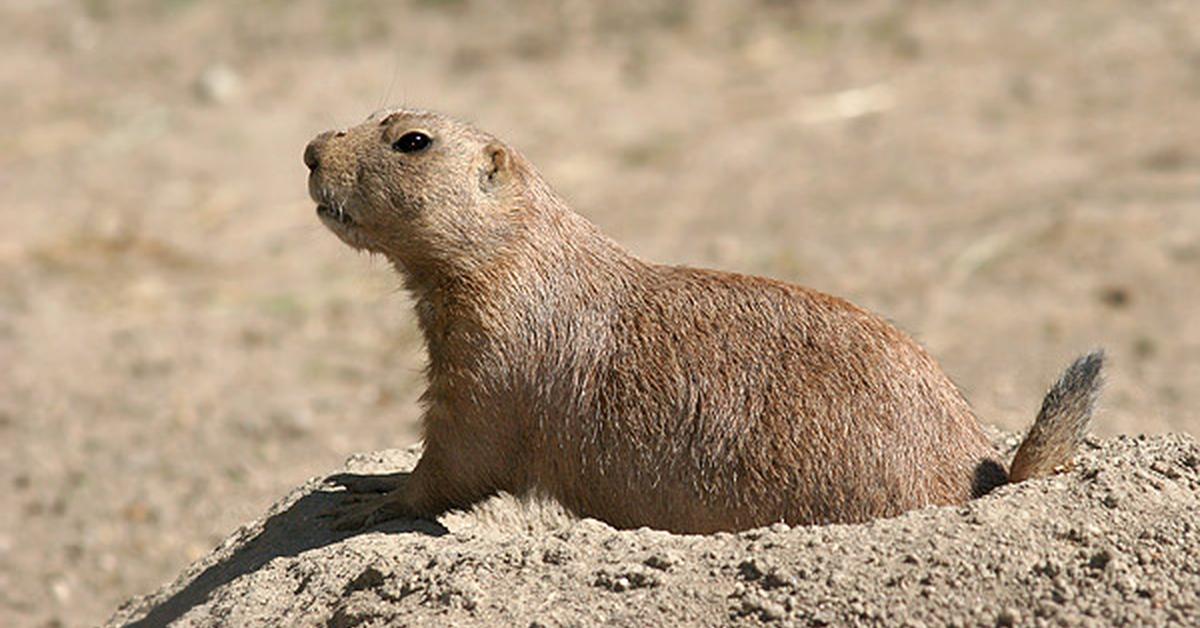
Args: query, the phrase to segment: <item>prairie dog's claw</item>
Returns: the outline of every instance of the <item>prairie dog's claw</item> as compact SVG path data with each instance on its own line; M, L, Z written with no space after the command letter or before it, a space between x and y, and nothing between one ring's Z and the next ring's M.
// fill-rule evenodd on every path
M331 511L323 514L320 518L333 519L331 526L336 531L351 531L365 529L386 521L413 516L403 504L401 496L391 493L380 495L353 497Z
M409 473L395 473L379 475L370 475L346 473L342 473L326 478L326 482L345 488L348 492L360 494L371 493L387 493L397 490L406 483Z

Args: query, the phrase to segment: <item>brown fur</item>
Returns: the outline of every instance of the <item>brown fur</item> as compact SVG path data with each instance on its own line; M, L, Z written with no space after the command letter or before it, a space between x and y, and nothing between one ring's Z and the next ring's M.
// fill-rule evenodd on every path
M417 110L382 113L347 131L322 134L306 149L310 190L325 224L348 245L387 256L412 292L429 354L424 455L412 474L400 477L390 492L342 513L341 527L355 527L396 516L435 516L500 492L549 494L574 512L622 527L648 526L679 532L736 530L782 521L795 524L867 521L924 506L960 503L1008 480L966 402L926 351L892 325L844 300L770 279L650 263L632 256L567 207L520 154L486 133L437 114ZM1055 442L1030 448L1028 459L1069 456L1076 442L1063 443L1057 430L1043 430ZM415 129L435 139L430 148L418 153L395 152L391 142ZM1085 426L1090 407L1048 413Z

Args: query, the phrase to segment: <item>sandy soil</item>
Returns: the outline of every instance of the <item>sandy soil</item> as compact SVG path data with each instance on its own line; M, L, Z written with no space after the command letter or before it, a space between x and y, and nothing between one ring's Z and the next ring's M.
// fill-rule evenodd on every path
M552 507L499 497L469 513L445 517L441 522L397 522L354 537L330 533L320 516L340 498L315 479L280 502L158 593L125 606L111 619L110 625L306 625L651 626L779 623L785 625L1139 625L1194 624L1200 612L1200 446L1193 437L1174 435L1093 442L1074 473L1007 487L963 507L926 509L870 524L789 528L783 524L734 535L684 536L649 530L617 531L595 520L573 521ZM352 460L348 471L369 474L411 468L414 452L392 450Z
M0 4L0 188L4 193L0 250L0 480L11 500L0 512L0 624L95 624L132 595L153 591L303 480L337 467L349 454L413 443L422 356L407 300L384 264L349 252L317 224L305 191L301 148L318 131L355 122L385 103L420 105L470 119L518 145L578 210L644 257L776 276L844 296L888 316L921 340L960 384L984 421L1015 431L1027 425L1050 379L1078 352L1103 344L1113 360L1097 434L1200 432L1200 124L1200 8L1193 2L906 3L532 2L517 4L447 0L260 3L125 0L16 0Z

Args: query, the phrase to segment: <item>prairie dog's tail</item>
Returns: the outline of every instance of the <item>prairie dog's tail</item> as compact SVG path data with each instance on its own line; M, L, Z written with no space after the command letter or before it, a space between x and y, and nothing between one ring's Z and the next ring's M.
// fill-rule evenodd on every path
M1009 474L1010 482L1014 483L1033 478L1048 476L1068 466L1086 433L1103 380L1101 373L1104 357L1103 350L1098 350L1077 359L1070 365L1046 395L1036 419L1014 457Z

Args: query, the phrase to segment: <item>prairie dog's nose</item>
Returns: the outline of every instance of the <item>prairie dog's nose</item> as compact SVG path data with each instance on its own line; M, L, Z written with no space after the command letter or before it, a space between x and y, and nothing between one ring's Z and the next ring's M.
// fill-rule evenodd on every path
M312 140L306 147L303 154L303 161L310 171L318 169L319 163L320 140Z
M311 170L315 170L319 168L323 151L325 146L332 137L341 137L345 135L345 131L327 131L315 137L306 147L304 151L303 158L304 164Z

